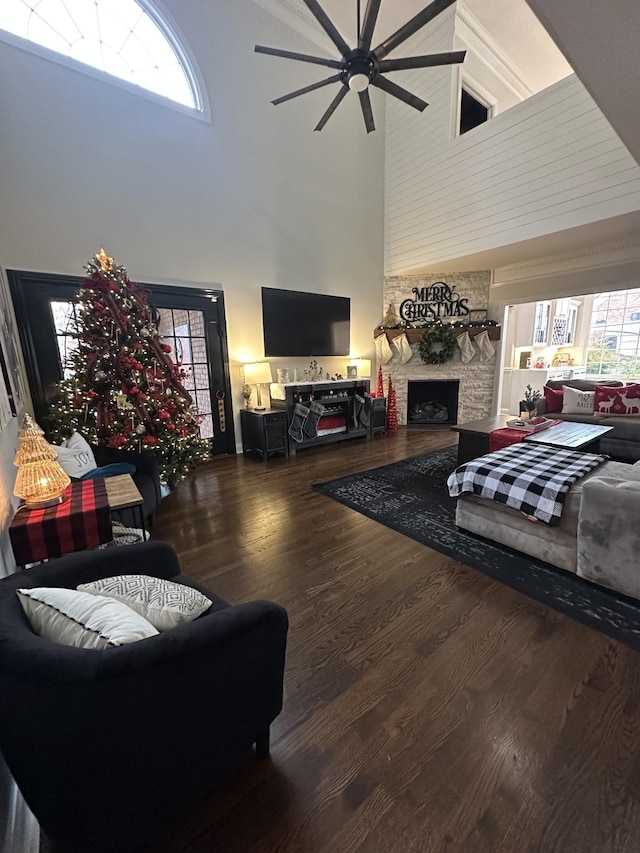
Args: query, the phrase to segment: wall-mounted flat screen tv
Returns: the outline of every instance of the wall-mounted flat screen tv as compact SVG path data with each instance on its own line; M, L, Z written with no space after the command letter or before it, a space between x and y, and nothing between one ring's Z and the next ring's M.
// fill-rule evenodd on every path
M350 298L262 287L263 324L265 357L297 357L348 356L350 351Z

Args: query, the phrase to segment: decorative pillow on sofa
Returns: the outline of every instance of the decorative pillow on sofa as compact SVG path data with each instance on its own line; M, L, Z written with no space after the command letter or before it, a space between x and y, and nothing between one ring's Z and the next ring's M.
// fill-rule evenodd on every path
M183 622L188 622L194 620L208 610L213 602L197 590L181 584L145 575L123 575L103 579L90 583L79 585L78 590L114 599L125 604L142 616L160 631L168 630Z
M594 412L602 414L609 414L618 416L625 415L640 415L640 384L631 384L623 387L596 386L595 393Z
M577 414L592 415L594 411L594 405L595 391L584 391L568 386L563 386L563 401L561 410L563 414Z
M545 385L543 389L546 406L545 414L559 413L562 412L563 406L563 399L564 395L562 390L553 389Z
M158 634L157 630L134 610L115 600L64 588L39 587L20 589L16 591L24 611L35 633L54 642L81 648L104 649L134 642Z
M52 445L58 454L58 462L66 473L72 478L79 479L97 467L93 452L87 441L78 433L74 432L68 440L64 441L60 446Z

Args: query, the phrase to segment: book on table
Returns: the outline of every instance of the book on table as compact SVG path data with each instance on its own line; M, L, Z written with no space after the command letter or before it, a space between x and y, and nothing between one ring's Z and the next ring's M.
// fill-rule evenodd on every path
M553 420L540 416L524 420L517 418L507 421L508 428L520 430L531 433L540 431L546 429L551 426L554 422Z

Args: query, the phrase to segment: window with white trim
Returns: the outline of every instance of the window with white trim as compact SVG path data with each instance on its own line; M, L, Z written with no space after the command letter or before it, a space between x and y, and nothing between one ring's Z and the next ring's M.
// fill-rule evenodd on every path
M173 101L202 112L202 103L195 81L195 76L175 36L160 16L146 0L0 0L0 29Z

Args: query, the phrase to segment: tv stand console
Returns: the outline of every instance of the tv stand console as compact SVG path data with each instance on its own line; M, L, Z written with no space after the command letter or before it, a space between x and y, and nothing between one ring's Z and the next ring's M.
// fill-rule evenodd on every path
M288 427L292 423L296 402L308 407L313 400L325 406L325 415L344 418L346 429L343 431L310 438L305 435L302 441L296 441L288 435L289 454L294 456L297 450L345 440L358 437L371 438L371 426L356 425L354 418L354 403L356 394L361 397L370 389L369 379L358 379L354 380L322 381L311 383L288 383L280 387L284 390L284 399L271 398L272 409L282 409L286 411Z

